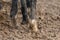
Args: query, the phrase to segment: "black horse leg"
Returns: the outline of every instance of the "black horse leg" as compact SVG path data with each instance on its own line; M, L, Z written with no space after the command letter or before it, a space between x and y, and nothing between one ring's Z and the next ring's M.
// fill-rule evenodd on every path
M18 0L12 0L12 4L10 14L12 26L16 26L14 27L17 28L16 23L15 16L17 13L18 9L17 4Z
M37 22L35 18L36 8L36 0L31 0L31 12L30 17L31 19L30 23L33 31L36 32L38 31Z
M22 23L27 23L28 21L28 15L27 17L28 13L27 15L27 9L26 0L21 0L21 10L23 18Z
M31 6L31 0L26 0L27 9L28 8L32 7Z
M12 3L10 15L11 19L13 16L14 18L17 13L18 9L17 4L18 0L12 0Z
M31 12L30 17L31 19L35 19L36 7L36 0L31 0Z
M0 1L0 11L2 8L2 3Z

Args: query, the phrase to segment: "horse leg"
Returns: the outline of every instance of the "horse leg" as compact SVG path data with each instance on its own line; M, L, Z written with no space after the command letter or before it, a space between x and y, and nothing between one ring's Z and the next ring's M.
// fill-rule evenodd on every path
M11 18L15 17L15 16L17 13L18 7L17 9L17 4L18 0L12 0L12 4L11 8L10 15Z
M28 23L28 15L27 17L28 13L27 15L27 9L26 0L21 0L21 10L23 18L22 23L25 24L23 23Z
M12 0L12 4L10 13L11 21L13 26L17 26L16 25L15 15L17 14L18 9L17 4L18 0Z
M31 12L30 17L31 19L30 23L33 31L36 32L38 31L37 24L37 22L35 18L36 8L36 0L31 0Z
M2 3L0 1L0 11L2 8Z

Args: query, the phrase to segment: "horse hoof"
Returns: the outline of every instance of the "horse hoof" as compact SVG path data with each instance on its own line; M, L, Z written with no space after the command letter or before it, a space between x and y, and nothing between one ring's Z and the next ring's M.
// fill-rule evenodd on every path
M34 32L38 32L37 22L34 18L30 23L32 25L30 25L33 31Z
M28 21L22 21L21 24L24 24L22 25L27 24L28 24Z

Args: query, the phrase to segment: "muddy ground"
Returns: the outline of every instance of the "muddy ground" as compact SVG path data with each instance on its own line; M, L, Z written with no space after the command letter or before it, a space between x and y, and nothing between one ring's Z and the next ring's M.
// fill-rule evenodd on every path
M13 25L12 27L12 24L10 18L9 18L11 6L11 2L8 1L2 2L2 8L0 10L0 40L60 40L60 0L37 0L37 5L36 9L37 7L36 12L36 18L38 22L38 28L39 30L36 36L34 33L33 34L29 28L29 25L26 24L24 25L21 24L22 18L20 7L20 3L19 5L20 2L18 2L18 12L16 16L16 21L18 26L17 27L16 29ZM1 1L0 0L0 2L1 2Z

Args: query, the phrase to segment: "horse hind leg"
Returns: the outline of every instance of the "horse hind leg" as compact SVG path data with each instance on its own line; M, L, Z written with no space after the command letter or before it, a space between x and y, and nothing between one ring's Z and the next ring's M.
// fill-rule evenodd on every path
M30 16L31 20L30 21L31 27L34 32L37 32L38 30L37 20L35 19L36 7L36 0L31 0L31 12Z
M17 13L18 9L17 6L17 2L19 1L15 0L12 0L12 4L10 14L12 26L15 26L17 29L15 17Z

